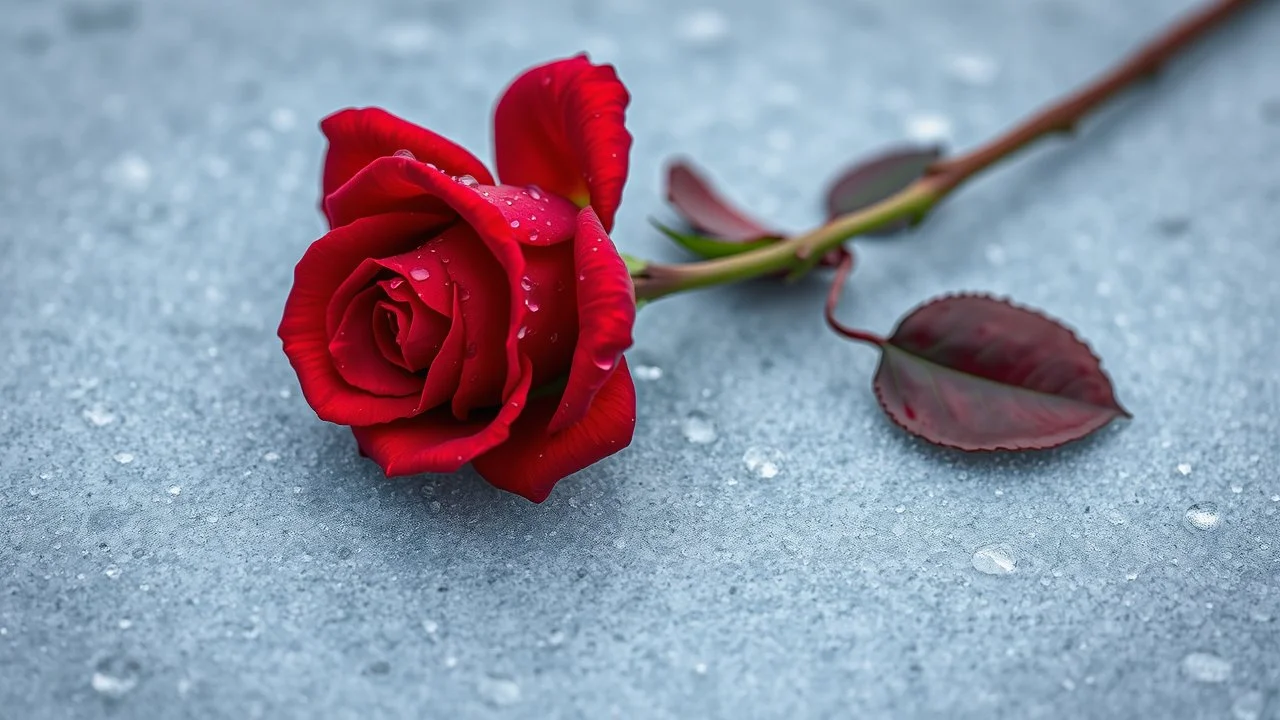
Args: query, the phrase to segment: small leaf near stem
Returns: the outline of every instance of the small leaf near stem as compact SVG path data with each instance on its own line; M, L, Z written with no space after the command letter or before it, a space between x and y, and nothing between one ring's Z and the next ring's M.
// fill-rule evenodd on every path
M769 238L778 238L786 235L769 228L744 213L717 193L710 182L695 170L691 164L683 161L675 161L668 168L667 192L669 201L696 230L729 242L749 242Z
M841 173L831 184L826 197L827 218L837 218L881 202L923 177L929 167L942 156L941 146L924 146L904 145L885 150L875 155L861 160ZM903 219L863 233L864 236L885 236L894 234L912 225L909 219Z
M1011 156L1042 137L1075 129L1084 117L1129 86L1157 72L1171 57L1255 0L1216 0L1194 11L1110 71L1030 117L997 138L969 152L932 164L925 176L885 200L851 214L841 216L812 231L757 250L728 257L675 266L652 263L644 274L635 278L637 297L655 299L681 291L740 281L785 270L794 278L811 270L826 253L837 248L848 239L904 220L919 221L941 200L974 175ZM725 206L724 202L714 195L710 207Z
M1093 352L1068 329L1049 317L999 299L980 295L951 295L934 300L907 314L889 338L878 343L883 354L873 384L882 409L902 428L935 444L968 451L1048 449L1084 437L1117 418L1131 416L1116 400L1112 385Z

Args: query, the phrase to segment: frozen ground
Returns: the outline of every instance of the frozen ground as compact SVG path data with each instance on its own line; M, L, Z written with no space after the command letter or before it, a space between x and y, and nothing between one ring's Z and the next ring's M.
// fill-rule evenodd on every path
M908 439L880 416L869 388L874 354L835 338L820 321L821 281L784 289L762 283L665 301L644 311L632 360L639 379L640 425L633 448L563 483L541 507L491 489L470 473L390 482L357 455L347 431L315 420L273 335L295 260L323 227L316 211L321 116L344 105L381 104L489 155L489 106L520 68L584 48L616 65L633 92L634 169L615 238L630 253L676 260L646 220L670 217L660 198L660 162L677 152L697 157L733 196L788 227L815 220L821 183L851 156L912 134L970 145L1109 62L1189 4L1162 0L833 0L826 2L575 0L557 3L300 0L0 0L0 620L0 718L624 717L1280 718L1280 160L1280 6L1267 1L1090 124L1069 149L1056 140L962 191L920 231L895 243L861 243L861 268L846 295L845 317L879 330L932 293L965 289L1005 293L1069 321L1097 348L1135 420L1061 451L1022 457L965 457Z

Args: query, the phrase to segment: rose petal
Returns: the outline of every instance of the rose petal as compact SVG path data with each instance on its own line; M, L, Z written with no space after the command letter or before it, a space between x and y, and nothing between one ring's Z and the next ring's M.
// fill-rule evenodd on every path
M386 360L410 372L416 371L405 358L400 343L400 338L411 324L412 312L402 303L384 300L375 305L373 328L374 339L378 349Z
M667 193L668 199L690 225L702 232L727 242L742 243L768 238L782 237L786 235L769 228L748 216L715 191L712 184L689 163L684 161L675 161L668 167Z
M387 422L411 415L418 404L417 397L397 398L378 397L352 387L340 377L329 353L329 337L325 325L328 306L336 290L366 258L393 255L419 243L427 217L411 214L391 214L359 220L331 231L310 246L296 267L294 284L288 296L278 333L290 362L298 376L303 394L318 416L327 421L342 424L366 425Z
M454 314L449 332L430 366L422 391L421 408L432 409L448 402L456 393L464 365L467 344L466 325L463 313L459 312ZM459 293L458 285L454 283L454 306L457 307L461 301L457 297Z
M379 465L388 477L410 475L427 472L444 473L455 472L464 464L507 440L512 424L525 408L531 377L528 362L524 361L515 392L489 417L461 423L443 408L411 418L385 424L351 428L361 452Z
M383 296L381 289L375 286L363 291L349 304L336 333L330 340L329 353L339 374L350 385L376 395L396 397L420 395L421 380L406 370L388 361L379 350L374 334L375 308Z
M600 389L585 416L576 423L556 434L549 433L547 422L556 409L554 398L543 398L531 401L529 407L512 428L508 441L472 461L475 469L491 484L539 503L546 499L558 481L627 447L632 440L636 418L636 402L634 386L624 359Z
M597 391L612 374L621 355L632 343L632 332L636 315L634 288L625 264L591 208L585 208L579 216L579 228L574 244L579 331L567 385L555 416L551 421L550 432L559 432L576 422L586 414Z
M403 157L384 157L375 160L329 198L330 208L342 218L347 203L381 212L391 212L406 206L429 210L423 217L436 220L460 218L462 227L470 228L482 242L472 244L475 248L484 247L497 262L499 270L478 272L473 276L480 279L463 282L462 288L470 292L470 302L508 302L506 317L498 318L485 313L485 319L468 319L468 326L475 332L502 332L505 337L505 347L500 351L505 364L496 370L486 369L483 376L465 371L462 389L481 383L486 393L467 391L455 399L455 408L464 411L474 407L496 402L496 398L510 394L519 378L518 342L517 333L527 311L517 289L525 270L525 263L510 223L476 188L456 182L448 176ZM501 378L501 393L489 393L487 383L494 377ZM492 353L478 351L476 363L489 364ZM451 267L448 271L451 276L465 271ZM453 262L457 265L463 262L460 258Z
M483 163L468 151L440 135L395 116L380 108L348 108L335 113L321 121L321 130L329 141L323 175L323 197L330 195L376 158L392 155L401 150L408 150L420 162L433 164L451 175L471 175L483 184L493 184L492 177Z
M546 191L565 197L582 207L588 204L595 208L605 229L611 229L628 171L628 156L632 139L625 127L625 110L631 98L611 65L592 65L584 54L530 69L514 81L501 98L495 110L495 149L500 180L506 185L536 185Z
M535 388L551 380L562 380L571 363L578 336L578 312L573 243L560 243L549 247L525 246L526 273L521 283L524 301L529 312L525 315L524 327L526 331L520 341L520 352L533 362Z

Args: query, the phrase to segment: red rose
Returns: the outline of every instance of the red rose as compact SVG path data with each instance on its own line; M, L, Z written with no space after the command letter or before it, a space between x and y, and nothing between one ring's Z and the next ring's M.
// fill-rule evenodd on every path
M306 398L323 420L351 426L361 452L376 461L389 476L455 471L469 461L489 483L540 503L558 480L628 446L636 423L634 387L621 352L630 346L636 308L630 274L608 235L625 181L631 138L623 123L629 95L610 66L596 66L581 56L536 67L515 80L495 109L498 184L479 160L447 139L374 108L343 110L321 122L330 145L324 168L323 208L332 230L311 245L299 263L278 333Z

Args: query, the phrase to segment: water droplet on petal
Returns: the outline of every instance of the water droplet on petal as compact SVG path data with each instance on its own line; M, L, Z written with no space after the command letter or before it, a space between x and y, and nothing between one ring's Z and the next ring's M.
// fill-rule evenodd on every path
M536 242L539 238L539 233L535 230L530 233L529 238L529 242Z
M520 282L520 285L523 290L527 292L531 291L534 287L534 283L529 276L523 276Z
M528 333L528 328L523 326L519 328L517 334L517 338L521 339L525 338Z
M617 355L599 355L594 360L595 364L599 369L607 371L613 369L617 361Z
M974 551L971 562L974 568L985 574L992 575L1007 575L1016 571L1017 559L1011 547L1003 543L994 543L980 547Z
M553 344L557 342L559 337L558 334L553 332L549 337L549 341Z
M1184 514L1184 519L1191 528L1203 531L1213 530L1221 525L1221 514L1216 503L1206 501L1194 504L1187 509Z
M477 355L478 349L476 343L471 343L467 345L465 355L468 358L473 358Z
M533 200L538 201L542 200L542 196L537 186L529 186L528 189L529 195Z
M393 278L388 284L391 289L396 289L403 285L404 281L403 278Z
M513 228L517 228L520 226L520 222L517 220L512 220L509 225Z
M471 295L470 291L466 288L462 288L459 293L459 299L464 302L470 299Z
M456 182L467 187L474 188L480 184L476 178L468 174L464 174L456 178Z
M416 160L415 154L411 151L407 149L401 149L394 152L394 157L407 158L407 159Z
M424 268L413 268L409 273L411 278L416 281L424 281L430 278L430 272Z
M537 313L540 309L540 305L534 301L531 300L526 302L528 310L532 313Z

